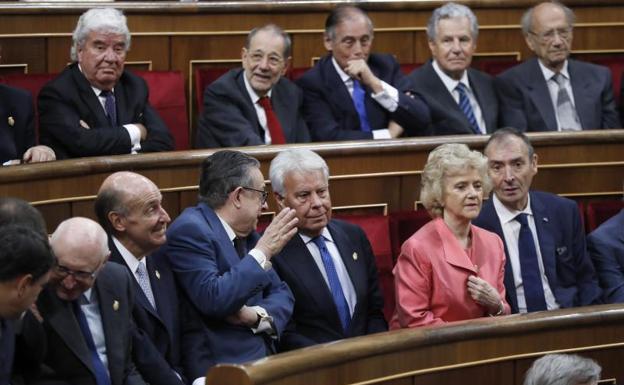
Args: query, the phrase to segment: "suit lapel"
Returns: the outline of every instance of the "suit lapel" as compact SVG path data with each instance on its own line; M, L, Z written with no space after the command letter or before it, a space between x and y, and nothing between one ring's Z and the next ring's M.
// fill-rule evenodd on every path
M123 346L122 339L118 331L118 325L124 324L124 320L119 310L121 298L116 293L114 289L120 283L112 280L106 270L106 265L95 282L94 288L97 292L103 331L105 336L105 343L107 352L108 366L111 380L114 384L114 378L123 378L123 373L116 373L115 371L123 370L123 365L118 365L118 363L123 363L123 357L127 348Z
M481 111L486 127L486 133L492 133L497 127L497 113L496 109L490 107L494 104L485 90L487 86L480 81L479 77L474 75L474 69L470 68L468 70L468 77L472 91L474 94Z
M294 142L295 138L294 131L295 127L290 124L291 117L296 111L292 107L297 105L292 101L286 100L282 93L283 89L282 86L286 79L280 79L278 83L272 88L271 95L271 101L272 107L279 121L285 138L287 142Z
M72 75L76 84L78 85L78 89L82 99L86 104L91 112L90 116L95 120L95 127L108 127L108 121L104 109L101 104L99 98L92 89L90 84L83 74L81 72L76 63L72 69Z
M323 73L327 74L324 79L324 87L331 91L327 94L331 96L331 104L340 107L345 115L349 115L351 119L357 119L359 122L359 117L352 100L353 100L347 88L334 67L332 62L331 55L329 55L324 58L321 64L324 69ZM368 111L368 104L367 106L367 113Z
M127 101L127 96L126 91L121 81L118 81L115 87L114 92L115 100L116 104L117 120L117 125L120 126L126 123L132 122L136 123L132 113L129 109L134 104Z
M223 256L230 266L235 266L241 261L235 249L233 244L223 226L216 213L204 203L200 203L199 206L207 222L213 230L216 236L217 241L223 251Z
M548 213L544 205L535 194L530 193L531 201L531 208L533 213L536 230L539 242L540 250L545 272L551 287L554 287L557 281L556 278L556 262L555 245L553 235L553 230Z
M443 252L445 259L449 264L461 269L467 270L475 274L478 274L473 264L466 253L461 246L454 235L445 223L443 219L438 219L434 222L438 233L442 242Z
M451 117L457 121L462 122L462 130L466 131L466 133L472 133L469 123L466 116L460 109L458 104L446 87L443 81L435 71L431 60L425 66L426 76L424 81L426 89L430 90L431 95L444 111L442 111L445 115Z
M568 60L568 71L574 97L574 102L576 111L581 123L581 128L601 128L599 127L593 127L597 120L594 116L594 111L592 107L595 103L595 93L591 92L591 88L592 84L588 77L585 76L577 71L577 63L573 60Z
M172 301L176 294L167 289L175 287L175 282L170 282L174 278L170 275L164 273L165 269L159 267L159 261L155 260L153 256L146 256L146 265L152 290L158 311L157 313L151 305L147 308L159 321L163 323L163 327L167 328L170 332L172 329L174 312L177 312L177 306ZM143 296L146 302L149 302L144 294Z
M557 126L554 107L550 95L543 73L538 63L537 59L534 58L530 64L529 71L525 72L527 84L526 86L528 90L533 103L541 115L542 119L545 123L546 127L531 127L532 130L540 130L545 129L549 131L557 131Z
M245 74L242 68L235 77L236 83L242 96L243 96L246 112L242 115L249 116L253 116L256 123L256 132L259 136L263 143L265 140L264 130L260 124L256 110L248 91L245 85L244 78Z

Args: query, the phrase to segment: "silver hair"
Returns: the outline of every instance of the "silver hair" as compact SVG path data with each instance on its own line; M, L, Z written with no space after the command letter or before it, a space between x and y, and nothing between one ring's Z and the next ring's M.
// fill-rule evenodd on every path
M447 176L458 171L469 170L477 170L482 181L483 196L487 196L491 189L491 182L487 170L487 160L484 155L477 151L469 149L467 145L456 143L448 143L436 147L429 155L421 179L420 199L423 205L434 219L443 215L443 208L444 188Z
M523 15L521 19L521 29L524 36L528 36L533 28L532 21L533 23L533 14L536 7L545 3L540 3L528 9ZM570 28L573 28L576 18L574 12L568 7L558 1L550 1L545 2L560 7L563 11Z
M596 383L600 378L601 372L601 368L594 360L576 355L560 354L548 354L536 360L527 372L525 376L524 385L571 385Z
M364 17L368 25L371 38L374 34L374 29L372 21L368 15L363 9L350 5L339 5L331 11L326 20L325 25L325 35L332 41L335 39L336 35L335 31L337 26L347 20L353 20L360 16Z
M329 169L324 159L311 150L303 149L290 149L279 153L272 161L270 165L269 175L273 191L283 196L285 193L283 182L287 174L291 172L302 172L321 171L326 181L329 179Z
M127 20L125 15L120 10L112 8L94 8L88 10L80 16L72 37L72 46L70 52L71 61L78 61L77 53L78 49L82 47L90 33L94 31L101 32L119 34L124 35L125 39L125 50L128 51L130 49L131 37L127 24Z
M479 25L476 17L470 8L464 5L450 2L434 10L427 24L427 35L429 40L431 41L435 40L437 33L437 27L440 21L440 20L447 19L465 17L469 20L471 28L471 32L473 40L477 40Z

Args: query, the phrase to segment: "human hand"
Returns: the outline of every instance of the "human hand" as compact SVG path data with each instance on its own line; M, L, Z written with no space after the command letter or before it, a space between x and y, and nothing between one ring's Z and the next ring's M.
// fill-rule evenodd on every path
M252 308L245 305L235 313L226 317L227 322L233 325L240 325L244 326L251 327L255 326L258 322L259 316L256 311Z
M391 120L390 122L389 120L388 128L391 138L397 138L401 136L403 134L404 130L402 126L395 122L396 121Z
M268 261L273 256L281 251L281 250L292 237L296 234L298 221L295 210L287 207L282 209L269 225L262 236L258 241L255 248L263 252Z
M140 140L142 141L146 139L147 134L147 130L145 126L143 124L139 123L133 123L135 126L139 128L140 132Z
M383 87L380 80L373 74L369 67L367 63L364 59L356 59L348 62L347 66L344 70L349 76L356 79L369 88L375 93L383 92Z
M489 314L498 314L502 308L503 309L502 301L497 290L486 281L476 276L471 276L468 278L467 285L468 291L473 300L487 308Z
M22 159L24 163L33 163L38 162L53 161L57 159L54 152L50 147L43 145L37 145L39 146L34 146L28 149L24 154Z

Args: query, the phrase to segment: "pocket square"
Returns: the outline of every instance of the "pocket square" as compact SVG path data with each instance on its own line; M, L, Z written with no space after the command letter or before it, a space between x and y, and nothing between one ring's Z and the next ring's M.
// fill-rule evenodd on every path
M561 255L567 252L567 247L565 246L561 246L563 247L557 247L556 249L556 253L557 255Z

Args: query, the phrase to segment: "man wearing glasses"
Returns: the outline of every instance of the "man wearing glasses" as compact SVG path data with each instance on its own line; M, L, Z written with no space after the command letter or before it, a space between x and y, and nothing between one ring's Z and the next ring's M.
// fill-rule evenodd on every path
M199 120L196 144L198 148L211 148L304 142L310 142L308 129L301 114L302 100L301 91L284 76L291 60L290 54L291 46L290 36L274 23L252 30L247 37L245 45L242 49L242 68L231 70L206 88L203 100L203 111Z
M62 222L50 238L50 244L58 262L52 271L48 287L42 291L36 303L36 311L29 312L24 319L22 335L27 351L42 352L45 370L37 370L38 366L32 366L32 381L61 381L68 384L108 385L112 384L141 385L145 384L131 360L131 312L133 305L133 289L129 273L121 265L106 263L110 253L105 231L91 219L75 217Z
M621 127L613 96L612 79L609 69L601 66L569 59L573 35L574 14L571 9L557 2L544 2L529 9L522 18L522 30L527 44L537 57L526 61L499 75L496 80L496 86L500 101L500 109L501 126L510 126L523 131L573 131Z
M274 342L280 337L292 313L294 299L287 285L281 281L273 269L270 261L295 234L297 222L294 210L287 208L278 213L261 237L255 231L259 216L266 207L267 196L264 179L256 159L237 151L226 151L215 152L203 161L199 186L199 205L186 209L172 224L167 232L167 242L156 252L167 256L179 284L201 315L208 328L209 339L216 363L240 363L261 358L275 352Z

